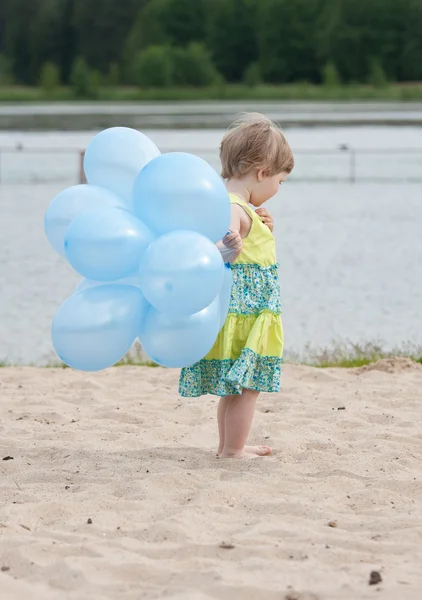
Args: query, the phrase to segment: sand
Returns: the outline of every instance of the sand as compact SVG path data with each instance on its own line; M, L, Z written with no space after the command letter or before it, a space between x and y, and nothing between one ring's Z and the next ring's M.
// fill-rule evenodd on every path
M175 600L304 600L359 599L417 600L422 597L422 367L400 358L357 370L321 370L293 365L285 367L281 393L261 396L251 440L274 446L274 456L246 461L216 459L216 398L178 399L176 371L133 367L117 368L93 375L64 370L25 368L0 368L0 600L133 600L167 598ZM370 571L378 571L383 581L369 586Z

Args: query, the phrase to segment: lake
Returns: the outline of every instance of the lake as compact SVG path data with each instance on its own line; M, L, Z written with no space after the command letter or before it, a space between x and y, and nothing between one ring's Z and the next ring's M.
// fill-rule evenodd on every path
M297 166L291 179L269 203L276 225L275 233L279 258L287 354L303 354L308 343L314 347L330 346L335 341L382 341L386 349L408 342L422 345L422 183L408 183L422 177L422 129L417 127L365 127L292 128L286 131L297 157ZM79 152L91 139L93 132L14 132L0 132L0 282L0 358L15 362L41 364L53 355L50 339L51 319L61 303L73 290L80 278L49 246L43 231L43 216L48 203L62 189L78 182ZM223 130L145 130L163 151L181 150L198 154L218 168L218 147ZM350 155L337 149L341 146L356 149L356 184L349 183ZM406 149L407 155L396 149Z

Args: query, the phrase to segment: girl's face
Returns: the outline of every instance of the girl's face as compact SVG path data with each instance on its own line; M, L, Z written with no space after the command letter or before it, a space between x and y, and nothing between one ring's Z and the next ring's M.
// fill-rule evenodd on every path
M275 195L278 191L280 185L285 181L289 174L284 171L278 174L272 176L264 175L262 171L258 171L256 180L256 184L251 191L251 196L250 201L253 206L259 207Z

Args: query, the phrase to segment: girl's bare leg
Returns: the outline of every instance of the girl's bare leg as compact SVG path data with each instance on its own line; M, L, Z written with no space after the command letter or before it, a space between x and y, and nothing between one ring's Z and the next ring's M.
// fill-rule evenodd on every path
M224 447L225 439L225 424L226 412L229 401L235 396L224 396L226 397L221 397L219 402L217 414L218 425L219 437L219 444L217 454L218 457L222 452Z
M225 418L223 427L224 435L224 443L221 456L227 458L249 458L255 456L261 456L270 454L272 449L267 446L245 446L251 427L254 415L256 402L260 392L244 389L241 395L227 397L227 402L221 404L221 416L225 407ZM220 431L220 444L221 442L221 429Z

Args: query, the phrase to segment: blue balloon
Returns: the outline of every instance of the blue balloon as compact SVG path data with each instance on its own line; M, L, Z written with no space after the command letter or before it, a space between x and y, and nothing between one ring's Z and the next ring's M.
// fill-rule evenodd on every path
M227 232L230 222L230 204L228 194L222 180L215 170L203 159L187 153L176 152L162 155L148 163L138 176L133 189L133 208L135 213L158 235L177 230L191 230L201 234L216 242L223 238Z
M201 311L192 315L178 317L157 311L150 306L140 328L140 339L143 349L152 361L167 367L178 368L189 366L203 358L213 346L219 331L220 318L219 297L212 304Z
M136 287L140 288L140 278L136 275L134 276L125 278L117 280L113 282L104 282L86 279L82 279L76 287L73 293L77 293L86 289L94 287L101 285L132 285Z
M132 191L135 180L141 170L152 159L159 156L160 152L155 144L147 136L136 130L124 127L114 127L105 130L96 135L86 149L84 161L84 170L88 182L105 188L119 196L130 206L132 199Z
M52 201L46 211L44 224L47 237L54 250L65 257L64 242L66 232L70 224L76 217L84 212L105 207L125 208L122 200L110 192L97 186L83 184L74 186L66 189L58 194Z
M192 314L201 310L209 305L216 297L220 291L223 282L224 266L219 250L209 239L197 233L190 231L177 231L162 236L153 242L148 248L143 256L139 271L142 292L150 304L160 311L175 314Z
M133 275L138 269L143 254L154 238L151 232L142 222L126 210L108 208L100 211L94 211L82 214L71 223L67 231L65 239L65 249L67 258L74 269L88 279L99 281L110 282Z
M103 285L90 288L73 295L64 302L54 319L52 327L52 339L55 350L60 359L72 368L84 371L97 371L111 366L117 362L127 353L137 336L146 310L146 303L140 290L132 286L118 285Z
M226 320L229 311L231 299L232 283L232 271L229 263L224 266L224 275L222 287L219 295L220 303L220 329L222 328Z

